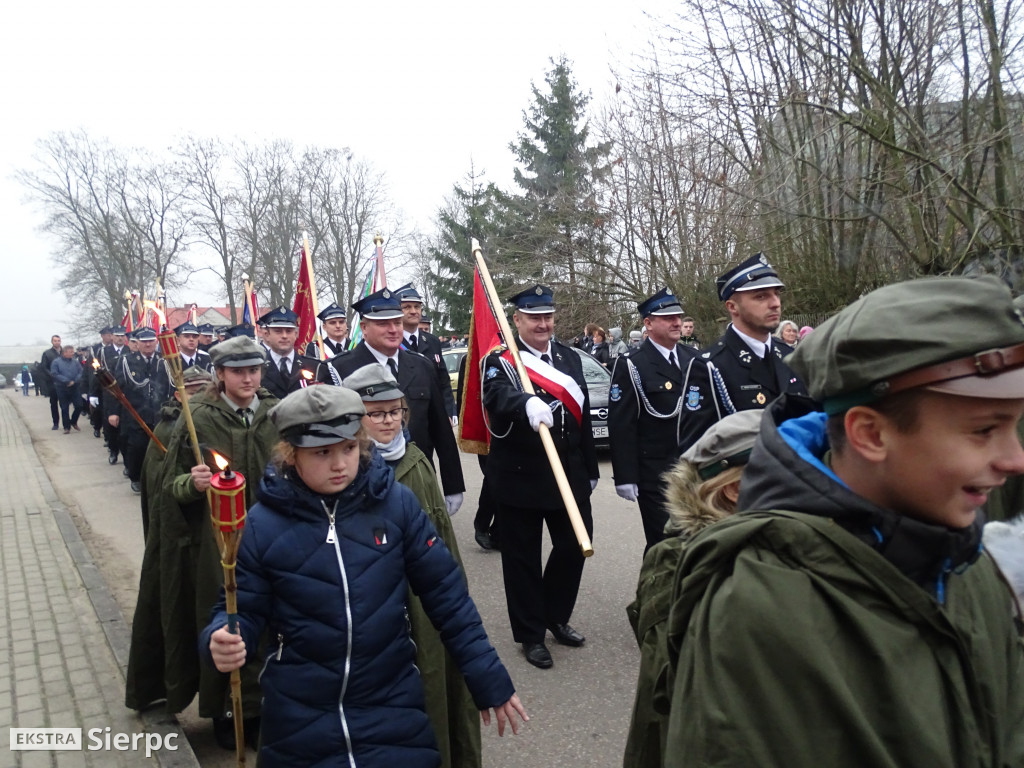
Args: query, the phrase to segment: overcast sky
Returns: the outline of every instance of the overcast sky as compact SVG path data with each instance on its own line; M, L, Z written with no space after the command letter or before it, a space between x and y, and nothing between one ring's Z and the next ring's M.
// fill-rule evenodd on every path
M507 148L522 126L522 113L531 102L530 81L541 85L551 57L568 56L580 88L591 93L595 104L613 97L612 71L650 46L650 14L664 16L670 0L567 2L563 0L520 0L514 3L459 2L418 3L406 2L333 3L297 0L287 3L181 0L175 3L37 1L5 4L0 14L0 102L6 115L0 128L0 273L4 298L0 310L0 345L46 342L51 333L67 334L71 316L56 288L48 241L37 230L42 215L23 202L24 192L9 178L15 169L31 167L35 141L55 131L81 128L122 146L166 147L183 134L261 139L284 138L301 145L348 147L388 176L393 202L426 231L444 197L473 164L499 185L509 184L514 160ZM212 298L200 283L178 292L175 303Z

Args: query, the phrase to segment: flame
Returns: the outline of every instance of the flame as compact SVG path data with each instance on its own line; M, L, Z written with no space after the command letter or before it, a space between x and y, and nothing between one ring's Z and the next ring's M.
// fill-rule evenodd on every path
M306 369L302 369L301 372L302 377L306 379L307 381L311 380L314 376L312 372Z
M228 460L225 457L214 451L212 453L215 462L218 468L222 471L226 470L228 468L229 464Z
M98 370L100 367L100 363L98 359L93 357L92 366L94 370Z

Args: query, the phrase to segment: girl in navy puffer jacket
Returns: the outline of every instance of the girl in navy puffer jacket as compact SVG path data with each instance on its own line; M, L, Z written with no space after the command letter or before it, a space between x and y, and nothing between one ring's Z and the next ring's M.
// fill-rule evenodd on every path
M489 641L457 565L410 490L394 482L392 470L378 457L371 458L360 420L365 410L357 394L345 388L321 385L290 393L269 415L283 436L279 467L269 466L258 491L259 502L250 510L237 561L239 636L227 633L223 595L200 639L200 650L222 673L243 666L247 648L255 650L265 629L270 640L261 681L264 697L260 760L262 768L277 766L436 767L440 760L426 713L405 611L406 589L412 586L462 672L486 725L493 707L501 734L507 720L517 733L516 714L527 719L507 673Z

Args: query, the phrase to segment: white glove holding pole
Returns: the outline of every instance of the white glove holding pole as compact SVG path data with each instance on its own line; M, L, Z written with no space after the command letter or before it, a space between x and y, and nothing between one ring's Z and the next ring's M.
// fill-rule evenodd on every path
M464 493L455 493L444 497L447 512L450 517L454 515L461 507L464 497Z
M94 408L99 407L99 399L96 397L89 397L89 401L90 403Z
M545 424L551 429L554 423L552 413L549 406L537 396L531 396L526 403L526 414L531 427L534 431L538 431L541 423Z
M639 493L637 484L615 485L616 493L622 498L631 502L637 502Z

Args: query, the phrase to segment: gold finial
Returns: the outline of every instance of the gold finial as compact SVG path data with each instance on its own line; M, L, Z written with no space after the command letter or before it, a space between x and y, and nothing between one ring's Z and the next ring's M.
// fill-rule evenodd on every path
M378 231L374 236L373 241L375 245L379 247L383 244L384 240L382 234Z

